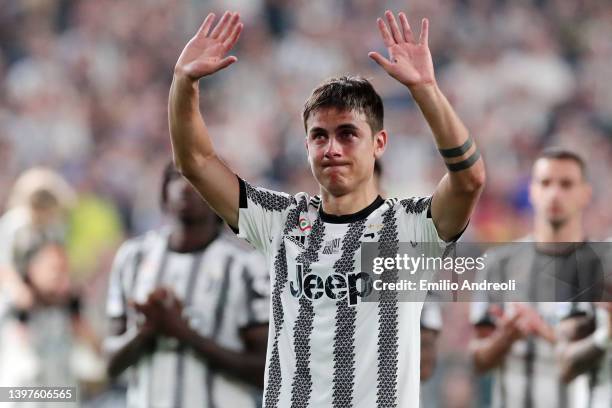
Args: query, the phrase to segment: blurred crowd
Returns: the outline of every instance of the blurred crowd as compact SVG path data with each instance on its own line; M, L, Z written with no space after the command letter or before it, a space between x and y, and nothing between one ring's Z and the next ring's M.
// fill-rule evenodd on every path
M160 225L159 176L170 155L167 119L167 97L175 62L181 49L210 10L220 14L226 7L240 12L246 26L235 52L239 63L201 83L202 109L219 152L238 174L253 183L293 193L315 189L306 158L301 108L310 91L324 78L341 73L361 74L371 79L385 102L385 126L390 132L390 148L384 157L385 189L390 195L429 195L445 170L425 123L407 91L368 58L367 51L385 52L374 22L386 9L406 11L414 28L425 15L431 19L430 40L438 81L478 142L488 167L488 184L467 233L466 240L501 241L516 239L529 230L531 210L526 196L531 161L544 146L560 145L586 157L595 199L586 215L586 230L593 241L612 235L612 192L606 179L612 172L612 82L609 75L612 62L612 2L600 0L425 0L380 2L373 0L237 0L148 0L144 1L0 0L0 207L9 212L9 199L16 177L34 165L54 169L72 186L70 212L67 217L66 250L72 277L91 305L85 308L94 330L103 334L102 311L94 306L104 295L110 259L121 240ZM466 308L448 308L441 343L443 375L434 379L446 392L457 395L473 386L462 373L468 372L460 357L470 335Z

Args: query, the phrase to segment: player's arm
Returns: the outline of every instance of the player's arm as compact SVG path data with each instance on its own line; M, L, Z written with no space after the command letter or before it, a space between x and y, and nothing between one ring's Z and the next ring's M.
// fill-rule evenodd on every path
M223 371L244 381L259 387L263 387L267 342L268 324L262 324L243 329L241 335L245 349L241 351L230 350L217 344L214 340L203 336L191 327L183 316L183 306L180 300L170 291L163 289L157 289L145 305L135 304L136 308L143 313L148 321L155 321L159 329L164 335L176 338L183 344L191 348L203 358L210 367Z
M215 17L212 13L207 16L197 33L185 46L176 64L169 97L169 122L175 166L190 182L213 209L232 227L238 227L239 184L235 175L220 159L216 154L209 134L199 108L199 79L212 74L228 66L237 60L235 56L226 56L236 43L242 29L238 13L225 12L218 24L213 28Z
M125 275L131 279L129 272L134 273L140 263L141 251L140 239L126 241L118 250L111 269L108 285L106 312L109 319L108 334L103 342L102 348L107 361L107 371L110 377L116 377L127 368L135 364L145 355L153 351L155 338L155 328L151 325L146 323L140 326L128 324L128 315L131 304L127 299L127 290L124 286Z
M110 324L109 335L104 342L104 351L108 359L107 372L110 377L116 377L129 367L135 364L145 355L152 352L154 347L155 332L151 326L145 325L138 330L128 331L125 317L111 318Z
M422 382L428 380L433 375L437 361L437 347L439 334L438 330L431 329L421 326L420 331L421 352L420 363L420 377Z
M240 352L234 351L220 346L213 341L202 336L188 326L184 326L184 330L177 332L177 338L184 343L188 345L205 359L211 367L225 372L244 381L259 387L263 387L267 344L268 324L263 324L243 330L241 334L245 350Z
M428 20L423 18L420 39L415 39L405 14L399 13L400 26L391 11L385 13L387 25L382 19L378 18L378 27L389 54L390 60L375 52L368 54L391 76L407 87L422 112L432 131L437 146L449 171L442 179L434 193L431 205L431 215L439 235L443 240L451 240L461 233L466 226L484 185L485 179L485 168L475 143L450 104L437 85L435 78L432 58L428 46Z
M560 322L557 333L559 341L557 345L557 356L560 366L560 378L564 383L568 383L581 374L585 373L599 364L606 353L607 345L611 343L610 326L610 322L604 322L602 318L598 319L597 329L593 332L592 321L592 317L582 316L571 317ZM589 331L590 335L586 335L585 331ZM591 327L586 330L584 328L590 325ZM604 319L609 318L604 315Z

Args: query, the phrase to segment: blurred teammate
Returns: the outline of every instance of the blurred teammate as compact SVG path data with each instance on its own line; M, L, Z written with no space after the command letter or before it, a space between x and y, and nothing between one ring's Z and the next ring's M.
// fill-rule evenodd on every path
M107 312L111 320L111 336L105 345L110 354L109 373L114 377L131 366L128 389L128 407L255 407L263 384L268 325L269 303L267 293L268 280L263 259L238 247L236 243L221 235L222 223L184 178L170 164L164 171L162 190L162 206L170 221L167 228L150 232L141 237L127 241L120 249L115 260L109 284Z
M533 164L530 197L534 210L534 233L521 243L499 248L488 255L487 276L490 280L522 279L529 292L522 294L527 303L495 302L472 303L472 316L476 337L472 345L474 365L480 373L495 369L493 407L584 407L596 405L574 405L572 396L577 392L576 387L566 385L574 377L599 365L604 353L601 349L595 357L587 361L584 354L572 353L566 347L561 360L565 368L560 369L556 348L563 342L582 338L593 330L584 327L592 323L595 310L593 304L588 302L554 302L554 300L593 300L598 294L590 289L601 289L601 261L587 243L581 217L591 197L591 188L585 176L585 163L579 156L570 151L553 148L542 152ZM609 380L600 379L599 386L609 388ZM608 407L612 401L608 398L598 402ZM565 332L564 339L558 337L559 330ZM599 385L592 383L590 393Z
M308 159L314 176L320 187L320 195L311 197L303 193L293 196L256 187L239 178L217 157L199 109L198 80L234 63L237 58L225 55L235 44L242 29L239 14L226 12L214 28L214 15L208 15L200 28L184 49L176 65L169 103L169 116L175 163L216 212L269 259L272 279L272 324L269 341L264 402L265 407L359 407L416 406L419 399L420 302L398 302L396 292L385 292L378 303L358 302L367 282L359 271L360 243L379 242L382 255L395 256L399 242L433 242L439 244L440 252L465 229L484 182L484 167L473 140L436 84L428 42L428 21L423 19L420 38L415 38L403 13L399 14L400 25L391 11L386 13L387 23L378 18L378 27L391 59L374 52L368 55L408 89L432 129L435 141L449 169L431 198L383 199L378 194L373 175L374 160L381 157L387 146L388 136L383 126L383 107L381 99L367 80L355 77L332 78L317 87L307 101L303 113Z
M573 307L569 317L560 322L558 330L557 352L560 363L560 378L563 383L572 383L572 393L568 396L568 402L567 406L583 408L606 408L612 406L612 303L582 303L576 304L566 304L560 305L562 312Z

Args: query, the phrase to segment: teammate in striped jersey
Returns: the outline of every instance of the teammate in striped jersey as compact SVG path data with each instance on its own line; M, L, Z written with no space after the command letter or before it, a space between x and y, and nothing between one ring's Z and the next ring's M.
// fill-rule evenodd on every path
M129 367L128 407L259 407L265 363L269 310L268 278L264 259L253 251L246 252L233 237L223 236L221 222L191 186L170 164L165 170L162 191L162 204L170 222L168 228L149 232L141 237L127 241L118 251L110 278L107 307L112 333L106 344L110 355L109 372L114 377Z
M591 188L585 176L585 162L573 152L554 148L543 151L533 165L530 198L535 211L533 235L525 239L523 244L499 248L489 254L486 273L488 279L504 281L529 276L529 285L521 285L530 292L521 294L527 303L505 303L496 299L493 306L488 300L473 303L471 315L476 335L472 345L474 363L479 372L494 370L493 407L582 407L611 406L609 376L592 377L586 389L579 391L573 379L580 374L597 369L604 361L604 349L585 349L570 343L584 338L589 332L584 333L584 327L589 327L595 314L592 303L569 303L552 301L577 299L594 300L600 296L601 284L596 284L602 275L602 261L586 242L582 221L582 214L591 197ZM583 401L597 401L588 395L595 391L608 397L598 400L600 405L577 404L578 394L584 395ZM562 250L550 243L577 243ZM583 288L564 285L575 277ZM564 274L566 282L559 280L559 272ZM593 293L582 288L597 289ZM520 296L517 291L511 296Z
M214 28L214 15L210 14L184 49L176 65L169 103L169 115L174 157L178 167L214 209L239 233L268 257L272 284L272 314L267 355L264 407L275 407L413 407L419 405L420 325L421 302L399 302L397 292L383 291L380 302L360 302L368 283L359 265L362 242L379 243L380 256L394 257L400 242L434 243L438 255L465 229L484 184L484 166L473 140L436 84L428 42L428 20L423 20L419 39L414 37L405 14L399 13L399 22L389 10L377 25L391 59L374 52L368 55L408 89L432 129L435 141L449 169L430 198L383 199L379 196L373 177L374 163L385 151L389 137L383 125L383 103L367 79L348 76L330 79L316 88L306 103L303 115L308 159L314 176L320 187L320 194L312 197L304 193L292 195L256 187L238 177L217 157L199 108L198 80L235 62L237 58L225 55L235 44L242 29L239 14L226 12ZM390 280L397 278L397 271L389 271L381 279Z
M560 304L561 314L573 316L562 321L559 328L559 339L557 350L560 359L561 379L567 383L573 381L573 391L568 406L580 408L609 408L612 404L612 302L592 303L581 302L570 304ZM571 308L570 314L564 311Z

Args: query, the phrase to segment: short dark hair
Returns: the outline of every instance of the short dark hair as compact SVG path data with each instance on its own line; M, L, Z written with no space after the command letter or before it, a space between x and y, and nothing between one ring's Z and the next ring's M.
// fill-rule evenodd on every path
M570 150L558 147L550 147L541 151L535 158L534 163L538 160L543 159L548 159L567 160L575 162L579 166L582 175L585 180L586 178L586 163L584 159L577 153Z
M307 131L307 120L311 114L322 108L336 108L340 110L352 111L363 113L373 133L375 133L383 129L384 112L382 99L369 81L364 77L345 75L328 79L315 88L310 96L306 101L304 106L303 115L304 126Z

